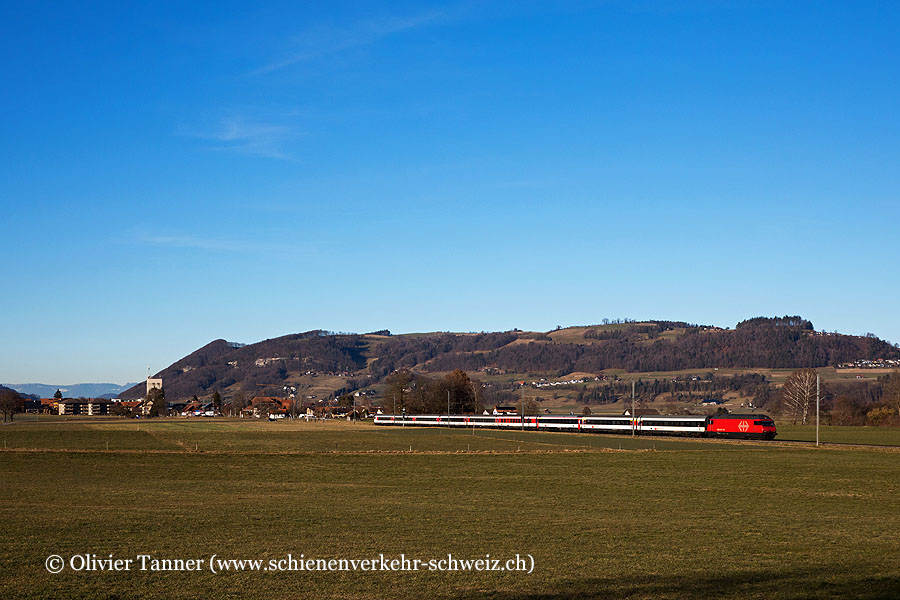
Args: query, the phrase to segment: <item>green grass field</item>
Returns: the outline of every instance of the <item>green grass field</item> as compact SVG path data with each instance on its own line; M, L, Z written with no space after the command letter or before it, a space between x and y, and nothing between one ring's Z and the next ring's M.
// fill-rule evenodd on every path
M887 449L798 447L773 444L511 432L384 428L348 423L309 424L171 420L24 423L0 428L5 450L0 450L0 595L4 598L534 598L895 598L900 596L900 512L900 450ZM534 572L208 572L46 572L46 556L86 553L132 559L140 553L165 558L279 559L289 554L317 558L415 557L424 560L453 556L464 558L534 556Z
M840 426L821 426L819 434L820 443L859 444L867 444L900 446L900 428L894 427L862 427ZM789 423L777 422L778 440L815 441L816 437L815 425L793 425Z

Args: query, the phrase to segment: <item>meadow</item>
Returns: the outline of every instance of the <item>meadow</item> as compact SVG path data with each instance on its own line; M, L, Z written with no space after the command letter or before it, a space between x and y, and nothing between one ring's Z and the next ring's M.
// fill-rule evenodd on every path
M894 427L828 426L822 425L819 433L820 443L851 444L866 444L900 446L900 428ZM778 422L778 440L815 441L816 437L816 429L814 424L801 425L784 422Z
M895 598L900 596L900 515L896 509L900 483L900 451L890 448L840 447L544 433L388 428L352 423L272 423L249 421L163 419L155 421L49 421L0 427L0 519L0 595L5 598L399 598L420 597L453 598ZM422 559L534 556L534 572L208 572L46 572L44 560L53 553L64 557L86 553L132 559L140 553L165 558L279 559L288 555L321 558L415 557ZM809 427L784 433L787 437L805 437Z

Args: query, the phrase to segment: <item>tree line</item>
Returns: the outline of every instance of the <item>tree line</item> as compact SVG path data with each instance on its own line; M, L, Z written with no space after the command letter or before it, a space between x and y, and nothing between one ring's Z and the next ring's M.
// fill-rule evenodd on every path
M723 400L725 395L730 392L738 392L742 397L751 398L754 406L764 406L771 397L771 387L765 376L758 373L746 373L729 376L718 376L712 372L702 375L679 378L638 378L634 383L635 400L640 403L648 403L660 396L665 396L676 402L690 402L708 399ZM587 405L600 405L614 403L620 400L630 398L632 391L632 380L616 379L596 386L577 384L570 386L558 386L579 389L576 400Z
M547 371L560 373L601 371L607 369L623 369L630 372L665 371L711 368L781 368L822 367L863 358L900 358L900 349L878 338L837 335L815 335L803 326L772 326L751 324L732 330L706 331L699 329L686 329L684 335L671 339L656 339L649 343L646 337L634 331L592 344L531 342L508 345L491 351L475 353L447 352L429 360L428 369L446 371L458 368L471 371L491 366L515 372Z
M487 407L514 404L518 397L515 393L492 386L470 377L463 370L456 370L442 377L434 377L412 372L407 369L401 369L387 376L384 381L385 385L383 404L385 410L392 413L423 414L453 414L480 414Z

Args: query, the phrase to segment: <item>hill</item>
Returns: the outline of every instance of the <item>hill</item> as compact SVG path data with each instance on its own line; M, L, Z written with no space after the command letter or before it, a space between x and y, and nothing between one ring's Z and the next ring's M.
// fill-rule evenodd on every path
M23 394L38 397L48 398L53 396L57 389L66 397L78 398L83 397L91 398L108 397L116 397L119 393L132 387L137 384L130 383L123 385L111 383L84 383L63 385L55 384L29 383L18 384L10 383L5 383L1 384Z
M274 338L247 345L217 339L179 360L156 375L163 378L169 400L207 395L218 389L226 396L280 394L284 386L293 386L311 399L375 385L397 369L410 369L420 373L442 373L457 369L505 374L510 382L516 374L559 376L569 373L600 373L609 369L642 373L702 369L787 369L831 366L861 360L900 359L900 349L876 337L817 332L810 322L798 317L756 318L741 322L732 330L673 321L607 322L599 325L563 328L548 332L508 331L504 332L407 334L392 336L387 330L371 334L339 334L317 330ZM143 382L120 394L124 398L138 398L145 392Z

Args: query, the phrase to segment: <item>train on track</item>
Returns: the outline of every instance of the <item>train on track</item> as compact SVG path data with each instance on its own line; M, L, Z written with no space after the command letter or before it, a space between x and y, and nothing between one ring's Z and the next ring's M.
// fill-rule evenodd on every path
M377 425L464 428L482 428L593 433L608 433L654 435L682 435L700 437L723 437L772 440L776 435L776 425L769 416L762 414L723 414L710 416L685 415L681 416L649 415L635 416L574 416L550 415L521 417L516 415L376 415L373 422Z

